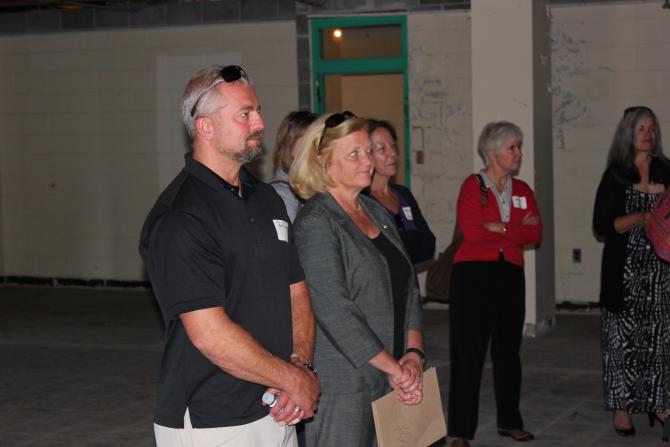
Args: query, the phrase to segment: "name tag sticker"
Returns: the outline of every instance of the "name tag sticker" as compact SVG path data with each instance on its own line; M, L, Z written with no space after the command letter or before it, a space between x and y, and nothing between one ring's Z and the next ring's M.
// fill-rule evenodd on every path
M527 208L527 201L525 196L512 196L512 200L514 208L518 208L525 209Z
M288 224L286 221L277 219L273 219L273 221L277 234L278 240L285 241L283 242L288 242Z
M402 209L404 215L407 220L413 220L413 217L411 207L407 206L403 206Z

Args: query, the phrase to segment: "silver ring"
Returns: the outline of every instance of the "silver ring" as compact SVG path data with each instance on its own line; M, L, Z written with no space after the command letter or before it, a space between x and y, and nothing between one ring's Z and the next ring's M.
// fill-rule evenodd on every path
M302 410L301 409L300 407L296 405L295 410L294 408L294 413L298 413Z

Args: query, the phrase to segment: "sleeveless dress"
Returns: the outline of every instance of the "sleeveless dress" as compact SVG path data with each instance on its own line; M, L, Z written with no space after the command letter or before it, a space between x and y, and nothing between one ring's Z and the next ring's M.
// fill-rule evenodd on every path
M670 265L657 257L650 242L646 236L643 226L636 226L628 232L623 280L623 286L627 292L624 299L625 309L618 314L603 309L602 326L603 374L606 409L611 410L624 410L630 413L654 412L665 413L670 409ZM658 196L637 191L631 185L626 188L626 213L650 211Z

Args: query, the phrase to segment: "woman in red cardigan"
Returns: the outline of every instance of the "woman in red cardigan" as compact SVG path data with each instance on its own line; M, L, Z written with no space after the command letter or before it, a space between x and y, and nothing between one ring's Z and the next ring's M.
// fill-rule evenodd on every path
M451 447L468 446L476 431L481 375L489 340L491 345L497 413L498 433L518 441L530 441L535 437L525 430L519 409L521 376L520 347L525 314L525 288L523 250L524 245L537 244L541 241L542 226L533 191L526 183L513 177L521 167L523 135L519 127L510 122L491 122L485 126L479 138L478 151L487 167L477 175L471 175L463 182L457 202L457 222L463 234L463 240L455 255L451 281L450 324L450 383L448 419L450 436L456 437Z

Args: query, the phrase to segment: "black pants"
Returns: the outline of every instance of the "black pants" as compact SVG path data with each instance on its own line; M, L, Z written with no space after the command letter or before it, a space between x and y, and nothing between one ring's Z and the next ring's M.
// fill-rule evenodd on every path
M523 422L519 409L521 381L521 363L519 353L525 315L525 281L523 268L501 260L493 262L460 262L453 265L450 295L450 380L448 410L449 436L473 439L477 426L479 398L482 370L490 339L498 427L508 429L523 429Z

